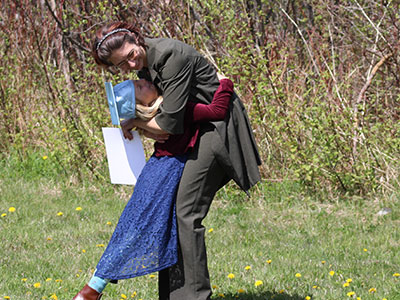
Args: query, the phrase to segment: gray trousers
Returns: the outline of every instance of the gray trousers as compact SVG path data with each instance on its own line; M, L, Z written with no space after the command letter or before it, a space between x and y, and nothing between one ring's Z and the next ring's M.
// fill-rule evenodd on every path
M207 263L207 259L205 243L205 229L201 221L206 217L215 193L230 180L225 172L218 163L211 149L213 137L217 133L213 126L209 125L202 129L199 134L199 139L194 150L189 154L178 189L176 203L177 223L178 227L179 251L178 264L172 267L159 272L159 300L208 300L211 296L211 289Z

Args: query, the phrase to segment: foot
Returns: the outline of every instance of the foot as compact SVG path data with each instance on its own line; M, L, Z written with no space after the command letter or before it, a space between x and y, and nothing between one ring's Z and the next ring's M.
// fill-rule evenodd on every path
M98 292L87 285L83 286L85 287L71 300L100 300L103 294Z

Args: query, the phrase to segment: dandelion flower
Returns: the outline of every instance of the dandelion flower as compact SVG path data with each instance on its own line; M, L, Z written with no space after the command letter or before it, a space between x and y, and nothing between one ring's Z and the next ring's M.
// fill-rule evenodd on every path
M330 276L334 276L335 273L332 269L329 273Z
M47 278L46 281L47 282L51 281L53 279L51 278Z
M11 207L7 210L10 212L15 212L16 210L16 208L15 207Z
M213 290L214 289L218 289L219 288L215 285L212 285Z
M353 291L349 292L347 294L348 297L351 297L355 295L355 292Z
M210 233L214 231L214 230L215 229L211 228L207 231Z
M22 282L26 282L27 280L27 278L22 278L21 280Z
M45 160L49 157L45 155L45 156L42 157L43 160Z
M369 251L365 248L362 250L365 252Z
M1 217L3 218L8 214L4 213L0 215L2 216Z
M244 289L240 289L239 288L238 293L244 293L246 291Z
M236 276L232 273L229 273L227 277L230 279L232 279Z
M254 287L257 287L261 285L263 285L263 281L259 280L256 280L254 285L256 286Z
M81 211L82 209L82 207L76 207L75 211L76 210L77 211Z
M393 277L400 277L400 273L395 273L394 272Z
M155 278L157 276L153 274L152 274L148 276L150 277L148 278Z
M38 283L34 283L33 287L34 285L34 288L40 288L41 286L40 282L36 282Z
M347 282L343 284L343 287L347 287L351 284L348 282Z
M269 264L273 263L272 262L272 260L267 260L266 262Z
M60 279L56 279L55 282L62 282L62 280Z
M127 296L125 294L121 294L121 298L126 299L127 299Z
M312 298L310 296L306 296L305 299L306 300L310 300Z
M370 288L369 291L369 293L375 293L376 292L376 288Z
M51 241L53 239L51 237L47 237L47 241Z
M50 297L50 299L58 300L58 296L57 298L56 294L52 294Z
M131 295L131 299L132 298L136 297L137 293L135 290Z
M352 279L350 278L346 280L347 283L351 283L352 281Z
M66 128L62 128L62 132L65 132L66 130Z
M219 293L218 296L224 298L225 298L225 295L223 293Z
M58 211L57 216L63 216L63 212L59 212Z
M8 299L7 300L12 298L8 297L10 296L4 296L4 299Z
M296 273L295 276L295 277L300 278L302 275L300 273Z
M356 300L361 300L361 297L357 297Z
M325 264L327 262L323 260L323 261L320 262L323 264Z
M245 266L245 270L250 270L251 268L251 266L247 265L249 266Z
M284 292L284 289L282 289L278 292L281 294L285 293Z
M316 289L319 287L316 285L315 285L311 288Z
M96 247L105 247L105 245L103 244L96 244Z
M110 225L111 225L113 224L109 221L105 224Z

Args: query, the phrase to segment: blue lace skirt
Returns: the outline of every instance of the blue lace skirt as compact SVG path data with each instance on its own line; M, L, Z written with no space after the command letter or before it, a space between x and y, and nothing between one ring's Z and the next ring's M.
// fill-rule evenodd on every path
M137 180L134 191L121 216L109 243L98 264L95 275L99 277L114 280L132 278L161 270L173 265L177 262L177 237L175 205L176 192L186 160L186 156L165 157L157 157L153 155L146 164Z

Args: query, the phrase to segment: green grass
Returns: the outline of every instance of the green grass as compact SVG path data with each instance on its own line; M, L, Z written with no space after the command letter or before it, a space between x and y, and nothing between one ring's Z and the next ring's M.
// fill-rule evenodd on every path
M221 190L216 197L206 220L209 267L214 294L213 299L297 300L304 299L308 296L312 299L384 299L391 300L400 299L400 277L392 276L400 271L400 231L399 194L384 198L366 199L357 198L333 201L303 195L295 183L260 184L252 192L252 198L248 199L232 185ZM89 280L99 258L112 233L121 212L129 199L132 188L124 186L113 187L109 182L76 184L58 176L35 176L3 163L0 178L0 224L0 299L55 299L71 299L80 288ZM122 293L129 299L157 300L157 274L150 276L121 281L116 285L106 286L104 299L123 299ZM392 213L381 217L375 214L383 207L392 208ZM347 288L342 286L348 279L352 280ZM355 291L355 296L346 296L351 291ZM9 212L9 207L15 207L15 212ZM255 286L256 281L262 281L261 285ZM40 283L40 287L34 288L35 283ZM234 278L227 278L232 273Z

